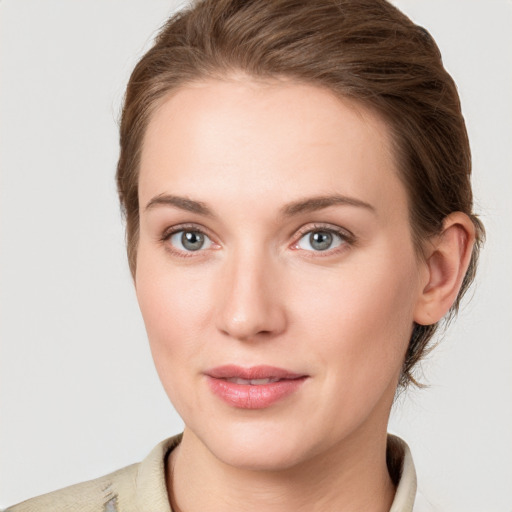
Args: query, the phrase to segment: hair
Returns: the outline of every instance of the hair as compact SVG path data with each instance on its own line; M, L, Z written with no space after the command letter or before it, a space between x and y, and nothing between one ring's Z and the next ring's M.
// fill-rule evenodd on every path
M135 277L139 231L138 179L140 158L145 131L153 113L172 91L187 84L208 79L224 79L240 73L254 79L284 79L318 86L331 91L340 97L353 100L378 113L388 124L392 137L399 175L408 193L412 237L419 255L426 240L442 231L443 221L450 213L459 211L469 215L475 227L476 238L470 263L457 298L447 317L457 312L462 297L474 279L479 250L484 238L484 227L472 211L471 158L469 143L455 82L443 67L440 51L430 34L385 0L199 0L170 18L158 34L153 46L136 65L128 83L120 126L120 154L117 170L117 184L122 210L126 220L127 253L131 272ZM412 369L427 351L438 324L424 325L415 324L404 361L399 386L405 388L410 382L420 386L413 376Z

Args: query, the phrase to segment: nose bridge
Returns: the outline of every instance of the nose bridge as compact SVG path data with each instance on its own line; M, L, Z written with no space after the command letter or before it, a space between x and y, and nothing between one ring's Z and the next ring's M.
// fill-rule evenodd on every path
M258 335L276 335L284 329L286 322L284 311L277 292L278 272L277 265L269 252L261 248L256 248L245 245L236 249L227 259L224 271L224 281L223 300L220 305L219 318L219 329L232 337L243 340L253 339Z

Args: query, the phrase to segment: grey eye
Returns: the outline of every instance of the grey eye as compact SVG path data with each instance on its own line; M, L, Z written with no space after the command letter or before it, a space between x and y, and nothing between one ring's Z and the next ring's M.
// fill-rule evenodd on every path
M311 251L323 251L337 247L343 244L345 241L340 234L329 231L315 230L317 231L312 231L302 236L297 245L302 249Z
M181 230L172 234L169 240L172 245L178 249L186 252L193 251L198 251L202 249L206 249L210 247L212 242L206 235L198 231L193 231Z

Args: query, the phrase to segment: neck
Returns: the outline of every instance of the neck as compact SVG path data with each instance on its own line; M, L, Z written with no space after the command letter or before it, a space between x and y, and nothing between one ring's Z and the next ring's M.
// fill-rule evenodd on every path
M231 466L216 458L193 433L186 429L181 444L172 452L169 463L168 480L169 493L172 498L174 512L197 512L207 510L225 512L234 510L275 512L330 511L351 511L380 512L389 511L394 495L395 489L388 472L386 461L386 429L379 435L366 436L360 431L326 453L319 454L293 467L276 471L253 471Z

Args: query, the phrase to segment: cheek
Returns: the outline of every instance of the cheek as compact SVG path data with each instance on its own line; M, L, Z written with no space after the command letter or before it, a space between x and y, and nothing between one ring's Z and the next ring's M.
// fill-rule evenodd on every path
M146 255L142 249L139 253L136 278L136 293L146 329L156 368L165 386L171 370L173 374L182 371L189 365L189 360L201 349L197 341L205 338L199 334L208 321L208 313L205 305L207 301L208 289L199 272L188 272L186 268L172 267L166 262L158 261L149 251Z
M342 379L361 389L393 377L400 369L412 328L417 276L416 264L412 255L396 259L391 253L388 257L370 258L366 261L359 259L357 263L348 264L327 274L319 281L318 276L303 274L295 295L295 308L300 330L310 333L308 337L317 340L318 355L321 359L320 364L332 371L330 378L337 380Z
M185 418L190 417L196 409L200 409L200 400L196 393L195 379L198 373L197 360L204 348L200 341L209 338L202 332L207 314L204 305L206 298L197 291L205 290L204 283L199 282L191 275L165 264L161 266L155 261L140 255L138 260L136 285L139 304L146 328L154 364L164 389L171 402L180 415Z

